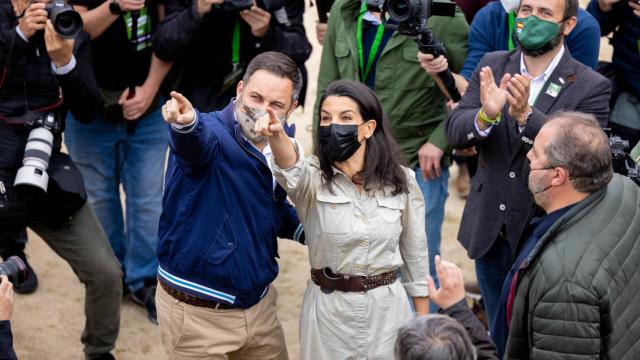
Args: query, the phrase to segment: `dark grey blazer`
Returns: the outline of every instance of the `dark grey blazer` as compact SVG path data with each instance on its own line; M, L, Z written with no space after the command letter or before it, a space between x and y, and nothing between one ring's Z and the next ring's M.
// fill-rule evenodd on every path
M560 110L580 111L594 115L603 127L607 124L609 112L610 81L588 67L573 59L566 48L558 65L543 87L533 107L534 111L526 127L520 132L515 119L508 117L508 104L501 112L502 121L492 129L488 137L482 138L475 128L475 118L481 106L479 87L479 68L490 66L497 82L506 73L515 74L520 72L520 50L487 53L480 62L459 105L446 122L446 134L450 145L456 148L465 148L475 145L479 155L478 171L471 181L471 190L464 211L458 236L459 240L473 260L481 257L490 249L496 239L503 224L506 224L507 237L514 250L533 205L533 198L527 187L529 166L526 155L532 146L533 140L549 115Z

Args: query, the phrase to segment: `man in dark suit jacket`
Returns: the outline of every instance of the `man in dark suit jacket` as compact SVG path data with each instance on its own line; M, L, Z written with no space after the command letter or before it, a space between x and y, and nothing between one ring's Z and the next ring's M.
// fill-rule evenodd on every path
M476 272L489 319L493 318L504 279L510 268L514 251L533 205L533 198L526 185L529 169L526 157L535 137L549 115L560 110L576 110L594 115L602 126L606 125L609 112L608 103L611 89L609 81L588 67L573 59L563 44L564 39L576 25L577 0L522 0L518 10L515 29L520 48L510 52L500 51L486 54L476 69L465 94L458 106L448 119L446 129L448 141L455 149L476 146L479 156L479 168L471 183L471 190L463 215L458 238L472 259L476 259Z

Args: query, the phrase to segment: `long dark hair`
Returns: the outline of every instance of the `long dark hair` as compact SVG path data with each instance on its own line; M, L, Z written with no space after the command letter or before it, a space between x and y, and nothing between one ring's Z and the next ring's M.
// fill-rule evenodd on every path
M327 97L334 96L345 96L357 102L360 114L365 121L372 119L376 120L377 124L373 135L367 141L365 153L365 162L363 170L355 175L356 180L362 183L366 191L384 191L386 187L392 188L392 196L408 191L406 175L400 166L402 158L397 145L391 135L387 118L382 108L380 101L374 92L361 83L349 80L338 80L330 83L320 101L319 113ZM319 160L324 183L332 193L332 184L335 177L332 167L332 162L326 150L322 147L318 130L317 135L315 153Z

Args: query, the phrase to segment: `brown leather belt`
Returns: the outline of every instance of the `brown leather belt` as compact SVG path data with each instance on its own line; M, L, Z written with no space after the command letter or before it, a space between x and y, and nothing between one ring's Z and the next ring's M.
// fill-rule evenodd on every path
M397 278L397 274L395 270L390 271L385 273L373 276L353 276L342 274L333 274L329 268L323 269L311 269L311 275L312 281L323 289L328 289L349 292L364 292L381 286L393 284Z
M212 300L204 299L185 293L174 288L163 282L162 280L158 279L161 286L167 293L177 300L193 306L217 309L236 309L240 307L229 304L217 302Z

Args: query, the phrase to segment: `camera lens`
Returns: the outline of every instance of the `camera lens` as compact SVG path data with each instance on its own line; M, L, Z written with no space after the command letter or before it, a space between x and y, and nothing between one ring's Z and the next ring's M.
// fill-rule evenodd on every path
M50 157L52 150L54 136L47 128L39 127L31 130L25 149L23 160L23 165L18 171L14 183L17 191L20 186L27 186L36 188L44 192L47 191L49 177L46 171L48 167Z
M75 11L70 6L63 3L59 4L52 4L49 10L49 17L51 20L56 31L64 38L68 39L75 38L76 36L82 29L83 22L79 14Z
M14 287L23 284L27 279L27 271L25 263L17 256L11 256L4 262L0 264L0 275L5 275L12 283Z
M410 0L391 0L389 4L389 13L392 19L397 22L402 22L406 21L410 19L415 10L414 8L415 4Z

